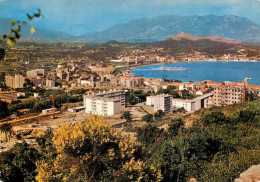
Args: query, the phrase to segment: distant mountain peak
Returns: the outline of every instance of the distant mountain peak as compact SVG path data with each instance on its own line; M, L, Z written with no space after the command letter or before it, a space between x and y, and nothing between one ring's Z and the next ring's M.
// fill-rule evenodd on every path
M208 36L202 37L196 36L182 32L179 33L171 37L172 41L173 40L179 41L185 39L189 40L196 41L204 39L213 41L217 42L221 42L233 44L238 44L241 42L237 41L227 38L225 38L217 36Z
M179 33L171 37L172 40L177 40L178 41L184 39L186 39L196 41L202 39L200 37L189 34L182 32Z

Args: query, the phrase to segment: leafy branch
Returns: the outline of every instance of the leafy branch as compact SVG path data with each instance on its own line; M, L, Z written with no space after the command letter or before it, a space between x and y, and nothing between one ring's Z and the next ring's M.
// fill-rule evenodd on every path
M11 23L12 27L8 34L4 34L2 38L1 40L0 38L0 43L5 42L10 46L12 46L16 44L18 39L20 39L22 35L21 34L21 26L24 25L29 24L29 22L33 20L35 18L44 17L39 8L38 11L39 12L32 14L34 15L27 14L28 21L17 21L13 19L12 19L10 23ZM31 23L30 26L30 31L32 35L35 32L35 28Z

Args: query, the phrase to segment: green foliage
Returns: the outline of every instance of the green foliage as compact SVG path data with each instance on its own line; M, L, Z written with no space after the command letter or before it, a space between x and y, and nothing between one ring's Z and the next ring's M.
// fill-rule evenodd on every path
M174 86L170 86L169 84L166 89L162 89L162 88L157 91L156 93L157 95L164 94L168 94L173 96L173 98L179 98L180 96L176 90L175 91L176 87Z
M154 118L152 114L147 114L143 116L142 119L142 120L148 122L146 123L150 123L154 121Z
M4 82L5 81L5 76L7 75L4 72L0 72L0 82ZM1 51L0 51L0 55L1 55ZM1 60L1 57L0 57L0 60ZM1 50L1 49L0 49Z
M201 117L201 121L206 127L206 125L215 124L223 124L229 121L228 120L228 119L220 109L215 109L211 111L210 110L203 113Z
M36 167L35 163L36 161L39 157L39 155L36 149L32 148L30 148L28 144L24 142L22 143L17 143L12 150L12 151L0 153L0 180L4 181L17 182L21 182L25 181L26 182L35 181L36 171L35 172Z
M144 146L148 146L154 143L159 141L162 136L163 138L164 132L164 130L152 125L152 124L149 123L144 126L140 128L138 128L136 138L137 136L137 140L143 144Z
M0 101L0 119L1 119L9 115L8 104L5 102Z
M209 161L213 158L214 154L218 152L220 148L221 143L219 139L215 139L208 133L204 131L199 132L201 133L193 133L190 135L183 136L185 135L178 136L175 140L168 141L162 144L151 158L151 163L160 169L163 175L163 181L188 181L192 176L197 178L203 169L202 167L203 163Z
M131 122L132 120L132 115L129 111L125 111L121 116L122 119L126 119L127 122Z
M260 121L260 113L259 109L252 107L248 107L246 108L240 109L236 114L236 118L238 122L251 123L259 123Z
M45 131L44 135L41 136L36 138L36 141L39 147L39 149L38 149L44 160L50 160L54 159L57 155L57 152L53 144L53 143L52 139L54 135L53 136L53 131L51 129L47 129L49 130Z
M162 110L158 110L154 115L155 119L157 120L161 120L162 118L163 116L164 118L165 114Z
M130 90L126 96L126 103L129 103L130 105L134 105L138 103L143 102L147 99L145 98L151 94L152 93L148 92L144 92L143 90L138 90L134 91Z
M0 127L0 132L5 134L6 142L8 142L8 139L10 139L10 136L12 132L12 125L8 123L3 123L5 124L1 124ZM8 137L9 135L9 138Z
M181 118L176 118L178 119L172 119L170 124L169 125L168 129L168 133L170 137L174 137L179 134L179 133L184 126L184 124Z

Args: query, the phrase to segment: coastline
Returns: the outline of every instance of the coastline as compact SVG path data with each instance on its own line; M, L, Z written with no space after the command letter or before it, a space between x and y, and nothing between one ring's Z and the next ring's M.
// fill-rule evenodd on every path
M253 63L260 62L260 61L254 60L199 60L201 61L196 61L180 62L165 62L166 66L168 64L183 63L201 62L218 62L222 63L235 62L251 62ZM130 69L133 69L145 66L159 65L163 64L162 62L160 63L156 63L146 64L134 66L132 68L130 65Z

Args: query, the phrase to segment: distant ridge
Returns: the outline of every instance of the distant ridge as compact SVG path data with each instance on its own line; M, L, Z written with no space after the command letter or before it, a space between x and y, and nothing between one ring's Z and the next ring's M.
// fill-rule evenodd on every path
M183 32L182 32L180 33L179 33L171 37L172 40L176 40L179 41L183 39L185 39L195 41L201 40L205 39L217 42L220 42L234 44L240 44L241 42L233 40L228 38L224 38L216 36L209 36L201 37L188 34L187 34Z
M224 16L209 15L205 16L162 16L155 18L148 19L146 18L134 20L122 25L116 25L106 30L99 32L86 34L81 36L74 36L60 31L41 29L36 27L36 31L34 34L30 34L30 26L26 25L22 27L22 37L28 40L38 40L69 41L92 42L105 42L113 40L121 42L132 42L136 43L143 42L154 42L166 40L177 34L184 32L187 34L193 35L193 37L189 36L190 38L197 39L196 36L205 39L221 42L236 44L240 42L247 42L251 43L260 42L260 25L257 24L246 18L230 15ZM0 18L0 35L8 32L11 27L9 18Z
M208 15L206 16L162 16L155 18L149 19L145 18L141 19L133 20L128 23L121 25L117 25L110 28L106 30L99 32L87 34L80 37L83 40L94 42L105 42L110 40L114 40L124 42L153 42L165 40L169 38L173 35L183 32L196 36L203 37L207 36L207 38L215 41L220 40L216 37L223 37L242 42L260 42L260 25L257 24L246 18L230 15L224 16Z

